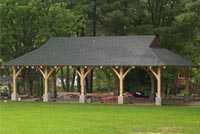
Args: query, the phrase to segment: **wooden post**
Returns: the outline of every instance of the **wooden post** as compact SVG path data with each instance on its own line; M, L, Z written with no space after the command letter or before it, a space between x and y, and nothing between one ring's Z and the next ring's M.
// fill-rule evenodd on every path
M16 80L17 76L16 75L16 69L17 68L13 67L13 94L16 94L16 89L17 85Z
M81 74L80 76L81 80L81 95L84 95L85 86L84 81L85 77L84 79L85 70L84 72L84 67L82 67L80 68Z
M44 84L45 94L48 94L48 72L47 67L44 67L44 78L45 82L44 80L45 83Z
M157 82L158 80L157 85L157 89L158 87L157 92L157 97L161 97L161 67L158 67L158 71L157 69L158 72L157 73L158 79Z
M13 93L11 95L11 101L17 101L18 99L18 95L16 89L17 91L17 79L16 81L17 77L16 72L17 72L15 67L14 66L12 67L13 71Z
M86 98L85 95L86 97L85 90L85 86L84 82L85 84L85 79L88 74L93 68L94 67L88 67L88 69L85 73L85 68L87 68L87 66L83 67L84 66L80 67L80 69L79 71L76 67L75 69L80 77L81 81L81 92L79 98L79 103L85 103Z
M24 68L25 67L21 67L17 70L18 69L14 66L12 67L13 71L13 93L11 95L11 100L13 101L17 101L18 100L17 87L17 77L19 74Z
M119 104L123 104L124 103L123 96L123 81L128 72L132 69L136 67L132 66L134 67L129 67L124 73L124 67L122 66L120 66L119 71L118 73L118 70L113 67L110 68L114 71L118 78L120 82L119 90L118 103Z
M158 105L162 105L161 90L161 67L159 67L161 66L157 67L157 72L156 72L150 67L149 69L156 78L157 80L157 94L155 100L155 104Z
M120 81L120 87L119 96L123 96L123 78L124 80L123 75L123 67L120 67L119 79Z
M36 68L42 73L44 80L44 91L45 91L43 95L43 100L44 102L48 102L50 98L50 96L48 92L48 79L49 77L56 68L51 69L48 73L48 67L46 66L47 67L40 67L42 68L38 67ZM42 69L44 68L44 72Z

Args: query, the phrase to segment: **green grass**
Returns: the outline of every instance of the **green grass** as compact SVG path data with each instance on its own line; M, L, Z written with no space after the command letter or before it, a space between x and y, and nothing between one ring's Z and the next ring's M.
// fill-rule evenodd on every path
M32 102L7 102L5 103L1 101L0 104L0 134L133 134L138 133L142 134L157 133L190 134L200 134L200 107L184 106L145 106L123 105L109 105L87 104L62 104L54 103Z

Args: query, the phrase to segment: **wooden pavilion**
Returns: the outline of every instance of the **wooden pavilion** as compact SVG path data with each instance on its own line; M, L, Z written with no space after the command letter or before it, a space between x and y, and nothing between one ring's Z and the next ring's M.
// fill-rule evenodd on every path
M189 81L188 76L188 71L189 67L197 67L198 65L168 50L164 48L161 48L158 39L154 36L111 36L109 37L60 37L50 38L43 46L38 49L31 52L23 55L6 63L3 66L12 67L13 71L13 90L11 100L16 101L18 97L16 90L17 84L16 80L20 72L24 69L30 67L38 69L44 77L44 90L43 101L48 102L50 97L48 90L48 79L59 67L68 66L75 69L80 77L81 81L81 88L79 100L80 103L85 103L86 98L85 87L85 79L88 74L93 68L98 67L110 67L119 79L119 89L118 104L123 104L124 97L123 96L123 81L128 72L136 67L142 68L146 70L151 77L151 82L155 78L157 81L157 95L155 98L155 105L162 105L161 92L161 75L162 69L169 67L182 67L186 69L187 81ZM189 90L189 83L187 83L186 90Z

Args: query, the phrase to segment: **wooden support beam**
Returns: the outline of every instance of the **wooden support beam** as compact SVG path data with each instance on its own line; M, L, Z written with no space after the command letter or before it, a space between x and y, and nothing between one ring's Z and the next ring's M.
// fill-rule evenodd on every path
M50 68L50 71L48 71L48 67L46 66L44 67L36 67L41 73L43 75L44 81L44 90L45 90L44 94L48 94L48 79L53 72L56 71L57 68L53 67L54 68Z
M124 72L124 67L122 66L118 67L118 65L116 68L112 67L111 68L115 74L116 74L118 78L120 83L119 88L118 105L119 104L123 104L124 103L123 92L123 81L126 76L131 69L136 68L133 66L134 67L130 67L125 71Z
M157 74L157 89L158 87L157 92L157 97L161 97L161 67L158 67Z
M157 80L157 97L161 97L161 67L159 67L161 66L157 67L157 72L151 68L149 68L149 69L156 78Z
M14 66L12 67L13 71L13 93L16 94L17 86L17 78L19 74L25 67L21 67L18 69Z
M16 68L15 67L11 68L13 69L13 94L16 94L16 90L17 84L16 79L17 77L16 72Z
M115 74L116 74L119 79L120 84L119 91L119 96L123 96L123 81L126 76L130 70L134 68L135 67L129 67L124 73L124 68L125 67L121 66L116 68L112 67L111 68Z
M84 95L85 86L84 82L85 78L84 75L85 77L85 72L84 67L82 67L80 68L80 72L81 76L80 74L81 84L81 95Z
M94 67L89 67L84 66L80 67L80 70L79 70L76 68L74 68L80 77L81 81L81 93L79 94L84 95L85 93L84 94L85 89L85 85L84 82L85 84L85 79L89 73L93 68ZM87 69L87 71L84 70Z
M25 67L20 67L18 71L17 69L16 76L16 78L19 74Z
M120 84L119 96L123 96L123 84L124 74L123 67L120 66L120 70L119 74L120 78L119 76Z
M48 68L46 67L44 67L44 73L43 71L44 75L44 88L45 92L43 93L48 94Z
M125 72L123 75L123 80L125 78L129 71L135 68L136 67L129 67Z
M86 77L90 72L93 68L94 67L89 67L85 73L84 76L85 79Z
M12 101L16 101L18 97L16 96L18 96L17 91L17 78L19 74L25 67L16 67L14 66L12 67L13 71L13 91L11 95L11 99Z
M149 69L156 78L158 81L158 74L155 72L157 71L155 71L151 68L149 68Z
M44 78L45 75L42 69L42 67L36 67L41 73L43 76Z
M149 68L149 71L147 69L144 69L148 72L150 71L152 73L151 75L149 72L151 79L151 88L154 89L154 80L152 74L153 74L155 77L157 81L157 93L160 98L161 93L160 95L161 90L160 92L161 88L161 67L158 67L157 70L157 72L151 68Z
M119 79L120 77L120 76L117 70L118 69L116 69L113 67L111 67L111 68L115 74L116 74Z

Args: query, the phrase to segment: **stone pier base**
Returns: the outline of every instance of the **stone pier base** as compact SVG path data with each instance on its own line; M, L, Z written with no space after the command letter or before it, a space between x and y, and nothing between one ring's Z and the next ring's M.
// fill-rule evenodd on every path
M43 102L49 102L50 100L50 94L49 93L47 94L43 94Z
M118 104L124 104L124 97L122 96L118 96Z
M155 100L155 105L159 105L158 106L162 105L162 98L160 97L156 97Z
M80 95L79 98L79 103L85 103L86 99L86 96L84 95Z
M12 93L11 96L11 101L18 101L18 93Z

